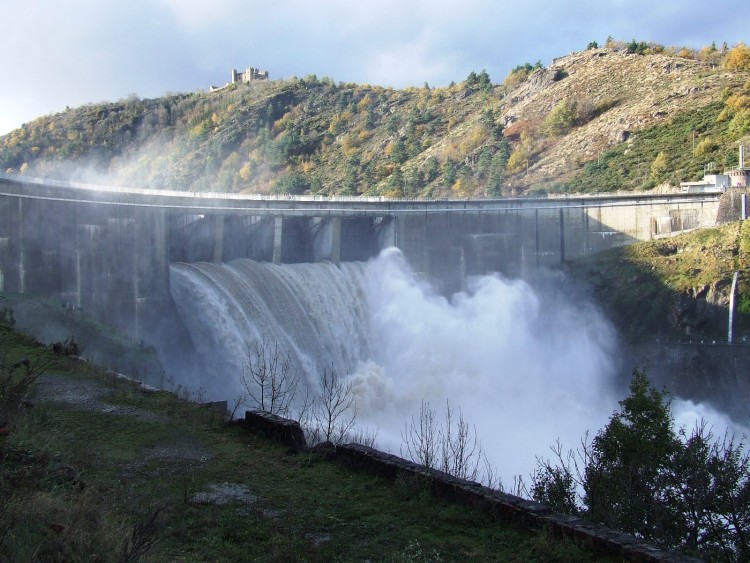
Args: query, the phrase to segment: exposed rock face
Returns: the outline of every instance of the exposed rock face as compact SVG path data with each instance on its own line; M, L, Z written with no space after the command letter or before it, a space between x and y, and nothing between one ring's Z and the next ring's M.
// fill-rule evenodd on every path
M599 153L630 138L633 131L638 131L670 118L678 112L704 106L717 99L715 93L738 79L730 73L708 72L709 68L704 62L661 55L644 56L608 49L591 49L555 59L548 68L538 70L525 82L509 94L509 104L504 107L504 115L538 124L563 99L575 100L579 104L602 104L608 108L561 139L550 140L524 178L524 183L530 185L564 179L578 168L580 163L595 160ZM556 81L554 76L565 76Z
M727 313L729 302L729 288L723 280L709 285L705 285L692 288L686 292L676 296L671 308L671 324L675 330L689 337L696 334L719 334L727 329Z
M666 387L673 396L687 400L705 402L724 412L741 424L747 424L747 405L750 400L750 379L748 369L750 362L750 347L743 345L729 346L725 340L704 339L696 338L692 342L657 342L632 344L625 347L623 360L626 366L645 370L655 385Z

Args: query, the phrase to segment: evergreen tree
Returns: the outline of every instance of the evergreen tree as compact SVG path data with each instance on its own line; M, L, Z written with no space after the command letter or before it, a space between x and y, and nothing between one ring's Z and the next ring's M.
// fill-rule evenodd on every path
M665 391L654 390L644 372L635 371L630 386L630 395L620 402L620 410L613 414L608 424L593 440L590 462L585 471L584 498L590 518L608 526L641 537L655 539L667 545L675 545L677 538L676 519L667 508L664 496L668 488L671 463L681 446L674 432L669 399Z

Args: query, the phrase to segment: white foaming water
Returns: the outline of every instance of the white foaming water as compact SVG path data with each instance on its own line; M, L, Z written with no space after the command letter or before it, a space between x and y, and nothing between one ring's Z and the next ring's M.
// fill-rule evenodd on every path
M331 264L299 264L282 266L237 259L229 264L175 264L171 266L170 279L172 296L210 376L198 373L188 385L205 389L209 398L231 401L242 393L241 375L247 355L247 345L252 351L256 342L263 342L268 348L278 344L278 349L289 355L293 369L305 376L310 384L317 384L319 372L333 368L339 374L349 374L361 358L369 356L367 309L362 283L365 265L360 263L347 263L337 267Z
M454 295L450 301L435 295L415 280L406 267L399 252L390 249L374 262L369 270L368 284L373 360L362 366L352 377L358 398L359 420L379 428L379 444L398 453L406 421L419 412L422 398L440 413L448 400L453 409L461 408L465 419L474 426L484 449L507 486L515 475L528 476L534 466L536 455L546 455L548 448L557 438L574 446L587 429L600 427L606 421L616 403L611 391L614 372L611 360L614 333L604 318L590 307L564 301L543 302L527 283L490 275L470 280L468 291Z
M700 422L705 421L707 425L705 429L712 433L715 441L722 441L726 438L733 438L735 443L744 442L746 437L750 435L750 428L737 423L728 416L705 404L682 399L675 399L672 403L672 410L675 430L683 429L687 436L690 436Z
M333 367L339 375L348 374L356 396L358 426L377 431L377 447L399 454L405 427L425 399L441 416L447 401L474 427L488 458L507 486L517 474L528 478L538 456L548 457L550 445L559 439L566 448L576 448L587 429L594 433L605 425L621 397L614 395L614 329L593 306L565 295L540 296L526 282L487 275L471 280L467 291L448 299L438 296L413 276L399 251L391 248L369 263L273 265L241 259L225 265L206 264L172 265L172 294L198 349L205 358L209 375L191 383L206 389L209 398L233 400L242 390L240 379L245 344L261 339L291 354L294 368L301 370L309 384L315 385L322 370ZM688 413L677 421L692 428Z

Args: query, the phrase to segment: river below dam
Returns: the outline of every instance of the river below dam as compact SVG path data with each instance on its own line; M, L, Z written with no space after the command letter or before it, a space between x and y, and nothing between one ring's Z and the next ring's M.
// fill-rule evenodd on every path
M376 435L377 448L402 454L405 429L425 401L441 416L448 405L472 426L490 463L507 486L517 474L528 478L538 456L548 456L550 446L558 440L567 448L576 448L585 433L595 434L607 421L627 391L621 363L615 329L588 296L572 291L560 273L538 274L534 283L489 274L468 280L465 290L447 298L438 294L411 270L398 249L389 249L368 263L327 263L278 265L242 259L225 264L172 264L171 293L200 358L201 367L183 383L202 390L207 398L231 402L243 393L242 373L247 370L248 352L259 344L284 351L307 389L315 390L323 370L333 370L353 387L358 429ZM703 405L676 399L673 405L677 424L693 428L696 418L707 417L719 431L732 426L727 417Z

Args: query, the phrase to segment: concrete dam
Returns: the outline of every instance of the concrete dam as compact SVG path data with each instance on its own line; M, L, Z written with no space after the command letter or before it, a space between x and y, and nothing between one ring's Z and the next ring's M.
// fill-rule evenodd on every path
M0 291L51 295L141 340L170 304L170 263L222 263L241 258L278 264L367 261L385 248L398 247L415 273L432 281L443 295L462 289L467 277L494 272L514 275L636 241L656 239L716 224L721 194L636 195L530 199L407 201L372 198L265 197L228 194L174 192L106 187L4 175L0 177Z
M566 445L576 444L588 429L601 428L617 406L621 355L614 327L595 304L561 286L560 277L535 270L638 240L666 237L746 213L735 208L740 196L714 194L465 201L397 201L357 199L277 198L105 188L0 176L0 290L52 296L84 312L58 311L66 318L94 317L155 348L163 372L143 378L154 386L190 389L201 399L239 405L247 390L244 383L254 344L280 350L302 382L299 400L320 390L320 374L335 372L351 387L356 403L357 428L376 432L378 448L399 453L405 425L425 401L436 408L466 409L488 458L506 484L530 471L534 459L557 438ZM710 355L710 377L700 373L682 385L702 397L708 388L718 400L726 397L746 405L741 373L726 375ZM735 352L740 368L747 362ZM498 271L509 276L482 275Z

